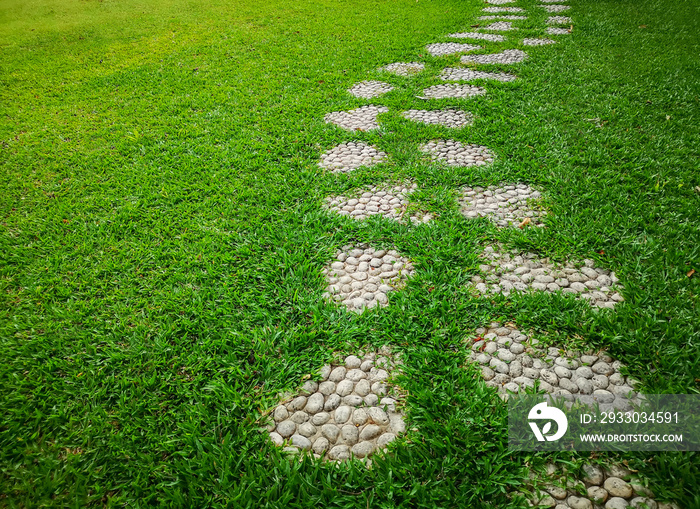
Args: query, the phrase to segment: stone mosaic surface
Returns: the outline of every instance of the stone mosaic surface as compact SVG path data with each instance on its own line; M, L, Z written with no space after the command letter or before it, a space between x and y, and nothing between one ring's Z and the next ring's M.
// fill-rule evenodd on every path
M544 38L524 38L522 44L526 46L536 46L552 44L556 43L556 41L550 39Z
M460 53L464 53L482 48L481 46L468 44L454 43L437 43L433 44L426 45L426 50L433 56L442 56Z
M358 196L345 196L341 195L326 198L326 208L341 215L350 217L357 220L362 220L373 215L378 215L402 222L408 205L408 196L417 188L417 184L408 184L390 187L386 186L371 186L364 192ZM410 221L415 224L427 222L433 217L429 214L414 214L409 216Z
M374 98L386 94L395 88L389 84L379 81L364 81L354 85L347 91L352 95L359 98Z
M548 12L553 13L565 11L571 8L569 7L571 6L563 5L541 5L541 7L545 9Z
M430 155L431 160L444 162L450 166L483 166L492 163L495 157L491 151L485 146L466 144L453 140L433 140L425 144L418 148L423 152Z
M546 22L551 25L562 24L568 24L572 23L572 19L570 17L566 16L552 16L547 18Z
M447 37L458 38L468 38L472 39L485 40L495 42L501 42L505 41L505 37L501 35L493 34L487 34L476 32L463 32L459 33L453 33L448 35Z
M320 163L318 163L321 168L329 170L335 173L344 173L352 171L363 166L370 167L385 161L388 158L386 153L378 150L376 147L360 142L346 142L339 145L322 154Z
M397 370L397 363L385 350L385 354L349 355L341 365L327 365L321 368L321 381L307 381L297 396L280 404L272 413L273 422L269 428L269 437L275 445L285 446L285 451L292 453L310 451L318 458L325 454L326 460L343 461L353 458L366 458L378 450L382 450L406 429L403 413L397 405L402 397L387 381Z
M480 365L487 386L493 387L503 394L534 388L538 382L538 391L558 395L592 395L591 401L599 402L602 411L632 409L631 402L639 403L634 390L635 381L621 374L622 364L604 353L593 353L568 352L555 347L541 348L537 339L523 333L513 324L492 323L487 327L477 329L471 348L470 359Z
M414 269L410 261L394 250L375 249L364 244L356 246L346 246L337 252L335 261L323 269L328 284L327 291L323 296L343 304L349 310L361 312L365 309L388 305L387 294L393 290L401 288L414 273Z
M473 276L471 283L478 294L487 295L500 293L506 296L513 292L541 291L552 293L558 292L569 293L586 300L593 306L612 309L616 304L624 300L618 291L621 287L614 272L601 268L595 268L593 260L585 260L581 263L568 262L562 265L551 261L547 258L541 259L532 253L519 254L506 252L499 247L487 246L481 256L487 263L478 266L485 277Z
M462 63L493 64L509 64L520 63L528 57L527 53L517 49L512 49L510 50L505 50L499 53L476 55L466 55L460 58Z
M341 128L352 131L358 130L361 131L367 131L379 128L377 117L378 114L388 112L389 108L381 106L368 105L345 112L333 112L328 114L324 117L325 123L332 123Z
M483 12L492 13L510 12L513 13L522 13L526 11L522 8L518 7L487 7L482 9Z
M517 28L512 26L512 22L508 21L503 21L501 22L496 22L483 27L484 30L499 31L508 31L517 30Z
M406 119L430 125L440 125L452 128L461 128L473 124L473 114L459 110L451 109L446 109L442 110L407 110L401 114Z
M512 15L485 15L477 18L479 20L493 20L497 19L512 20L526 20L527 18L526 16Z
M464 187L458 200L461 207L461 213L469 218L486 217L500 227L516 227L521 225L542 226L540 219L544 213L531 207L532 202L541 198L541 193L526 184L512 184L514 185L489 186L485 188L481 187Z
M493 80L507 82L517 79L515 75L504 73L486 72L463 68L445 68L439 76L442 80L449 81L468 81L480 79Z
M553 27L549 27L546 29L546 33L552 35L563 35L571 33L569 29L565 28Z
M534 499L530 503L548 508L565 509L623 509L627 508L668 509L679 509L678 504L666 502L657 502L654 498L654 494L633 472L622 465L611 465L604 467L594 464L585 464L582 469L583 479L572 479L570 473L550 463L547 467L547 478L544 484L544 490Z
M424 89L421 99L462 98L469 98L485 94L487 92L484 88L471 85L447 84L443 85L437 85Z
M398 63L392 63L380 68L379 70L389 72L397 75L404 76L409 76L414 75L424 70L424 64L416 62L412 62L408 63L396 62Z

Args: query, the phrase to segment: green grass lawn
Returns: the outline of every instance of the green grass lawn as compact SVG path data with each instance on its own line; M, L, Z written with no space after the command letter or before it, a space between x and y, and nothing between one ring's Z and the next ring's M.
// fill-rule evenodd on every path
M457 56L433 58L423 48L475 23L483 4L475 0L158 1L155 6L133 0L6 0L0 7L1 112L0 273L0 507L163 506L200 507L518 507L525 501L507 496L527 484L529 470L554 459L576 467L591 454L518 454L507 451L506 408L468 360L467 333L494 320L511 321L560 345L587 343L623 361L646 393L700 393L700 5L694 0L571 0L574 31L552 46L525 48L531 58L516 66L491 66L520 76L512 83L484 82L488 95L464 101L416 99ZM290 461L259 431L261 414L337 354L385 344L403 353L409 429L370 470L352 461L337 468L308 459ZM475 300L465 286L478 270L480 250L496 241L560 260L586 257L618 273L626 301L611 312L593 312L585 302L548 294ZM390 295L390 307L358 316L323 300L323 269L338 248L354 241L396 248L413 260L417 272L405 290ZM486 220L466 220L454 201L458 187L516 181L539 185L547 191L546 228L499 230ZM322 211L323 198L370 184L410 179L419 183L418 202L436 218L424 226L407 226L379 219L358 223ZM700 461L697 453L599 454L599 459L624 460L648 479L659 500L677 500L683 508L700 507ZM498 157L491 168L445 168L422 159L417 145L440 137L488 146ZM319 170L319 154L349 139L373 143L390 155L390 162L339 176ZM389 107L380 131L348 133L322 121L325 114L370 103ZM477 116L474 126L459 130L415 124L400 117L401 110L460 106ZM474 42L491 51L518 47L522 37L543 37L547 13L531 0L517 0L530 16L505 43ZM372 101L352 98L345 90L367 78L391 82L396 90ZM424 61L427 70L410 78L378 73L376 68L397 61Z

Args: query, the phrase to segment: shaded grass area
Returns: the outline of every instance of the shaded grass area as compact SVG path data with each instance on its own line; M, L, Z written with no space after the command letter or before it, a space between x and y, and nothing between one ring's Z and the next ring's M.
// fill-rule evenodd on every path
M699 286L700 259L698 146L699 146L698 6L691 2L573 2L574 32L553 46L526 49L531 58L518 66L488 66L520 75L514 83L484 82L488 95L466 101L415 99L445 65L457 65L458 57L431 58L423 47L476 23L481 4L455 1L358 2L193 3L164 1L146 11L136 2L35 3L2 7L2 159L0 319L2 398L0 501L10 506L133 505L300 507L322 504L332 507L514 507L523 502L505 495L527 482L528 468L553 458L507 452L504 406L466 362L466 333L493 320L512 321L560 343L585 341L622 359L647 392L698 392ZM409 432L371 470L352 464L334 468L308 461L286 461L258 429L261 412L337 353L389 343L405 354L405 373L398 381L408 392ZM478 253L493 241L555 258L586 257L619 273L626 301L613 312L593 313L585 303L558 296L530 295L509 299L472 299L464 286L478 271ZM405 291L390 296L391 307L357 317L322 301L322 269L338 247L355 241L395 247L414 259L418 272ZM499 232L485 220L468 221L459 214L454 198L459 187L517 180L542 185L548 193L547 228ZM374 219L360 224L321 212L322 198L369 184L407 178L419 183L416 200L437 216L431 224L411 227ZM649 478L658 496L698 507L698 460L693 454L626 455L624 459ZM445 168L426 163L416 146L441 136L486 145L498 155L492 168ZM344 175L325 174L316 167L320 153L348 139L372 142L391 156L389 163ZM388 105L381 132L346 133L323 123L323 115L369 103ZM460 131L414 124L400 117L400 110L459 106L477 115L475 126ZM530 17L501 45L479 41L487 52L518 47L519 36L543 36L546 12L522 0ZM362 79L383 79L397 89L373 102L353 98L344 91ZM410 79L373 71L392 61L426 61L426 71ZM588 456L560 454L559 459L577 465Z

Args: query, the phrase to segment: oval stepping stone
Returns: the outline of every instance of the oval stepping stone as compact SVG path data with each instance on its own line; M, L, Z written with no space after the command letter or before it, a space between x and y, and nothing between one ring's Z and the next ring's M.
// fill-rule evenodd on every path
M466 187L462 189L461 196L458 200L461 206L461 213L469 218L486 217L500 227L517 227L527 220L527 224L535 226L543 226L539 218L544 214L538 210L534 210L529 203L542 197L540 193L526 184L510 184L512 185L490 186L486 188L476 187Z
M456 38L467 38L481 40L485 40L495 42L501 42L505 41L505 37L501 35L493 34L488 34L476 32L463 32L459 33L453 33L448 35L447 37Z
M551 25L564 24L568 24L572 23L572 19L570 17L566 16L552 16L548 18L547 17L546 23Z
M436 85L423 90L423 96L418 98L425 99L458 98L469 98L485 94L487 92L484 88L472 85L448 84L443 85Z
M555 41L550 39L544 38L525 38L522 43L523 45L528 46L538 46L543 45L554 44L557 42Z
M508 82L517 79L517 77L513 75L505 73L495 73L462 68L444 68L439 77L443 80L448 81L468 81L480 79L493 80L504 82Z
M424 64L416 62L406 63L397 62L395 63L389 64L383 67L379 68L380 71L384 71L392 73L397 75L404 76L409 76L414 75L424 70Z
M407 197L417 188L417 184L406 184L408 185L390 187L372 186L356 198L341 195L326 198L326 208L338 214L357 220L362 220L373 215L377 215L400 222L404 222L404 215L408 202ZM412 223L416 224L426 222L431 219L431 215L424 213L419 215L414 213L409 218ZM382 265L378 260L376 266Z
M507 20L526 20L528 16L512 15L486 15L476 18L479 20L494 20L498 19Z
M360 142L348 142L340 144L321 155L321 161L318 163L321 168L330 170L335 173L345 173L356 169L363 166L370 167L385 161L387 158L387 154L378 150L376 147Z
M553 27L549 27L546 29L546 33L550 35L566 35L571 33L570 29L565 28Z
M341 128L352 131L358 130L361 131L367 131L379 128L377 120L378 114L388 112L389 108L381 106L368 105L345 112L333 112L328 114L324 117L325 123L332 123Z
M540 7L544 8L547 12L553 13L562 12L570 9L570 6L564 5L541 5Z
M386 94L395 88L389 84L379 81L364 81L356 84L347 91L353 96L361 98L374 98Z
M503 21L501 22L497 22L483 27L484 30L499 31L508 31L517 30L517 28L512 26L512 22L508 21Z
M461 62L464 63L491 64L510 64L519 63L526 59L528 56L525 52L515 49L511 49L498 53L479 55L468 55L461 57Z
M464 53L480 49L484 49L481 46L468 44L454 43L436 43L434 44L430 44L426 46L426 50L433 56L442 56L460 53Z
M466 145L454 140L434 140L422 145L419 149L424 153L429 154L432 160L444 162L450 166L483 166L493 162L494 156L487 147L476 145Z
M473 115L464 111L451 109L443 110L409 110L402 113L402 116L406 119L431 125L441 125L446 127L457 128L464 127L473 123Z
M482 9L483 12L492 13L510 12L513 13L522 13L526 11L522 8L518 7L487 7Z

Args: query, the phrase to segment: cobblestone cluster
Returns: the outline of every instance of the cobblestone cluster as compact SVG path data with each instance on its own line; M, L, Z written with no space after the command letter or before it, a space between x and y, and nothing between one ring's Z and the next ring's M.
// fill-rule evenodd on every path
M424 89L422 99L460 98L469 98L485 94L486 92L484 88L471 85L447 84L443 85L437 85Z
M361 131L367 131L379 128L377 120L378 114L388 112L389 108L382 106L369 105L345 112L333 112L328 114L324 117L325 123L332 123L341 128L352 131L358 130Z
M555 44L557 42L551 39L543 38L524 38L522 44L526 46L538 46L551 44Z
M493 34L487 34L476 32L462 32L460 33L456 33L448 34L447 38L448 37L455 38L467 38L481 40L485 40L493 42L501 42L505 41L505 37L501 35Z
M408 110L402 113L403 117L409 120L430 125L440 125L452 128L461 128L473 124L473 115L464 111L452 109L445 109L443 110Z
M370 167L387 160L387 154L379 150L375 147L361 142L347 142L341 144L326 152L321 157L321 161L318 163L321 168L329 170L335 173L346 173L363 166Z
M500 21L498 22L492 23L486 26L482 27L484 30L497 31L512 31L518 29L512 25L512 22L508 21Z
M495 157L487 147L476 145L466 145L454 140L433 140L419 147L421 151L429 155L433 161L440 161L444 162L450 166L483 166L492 163Z
M572 19L570 17L566 16L552 16L547 18L547 24L553 25L560 24L568 24L572 23Z
M417 74L423 70L424 70L424 64L415 62L406 63L398 62L396 63L389 64L383 67L379 68L380 71L384 71L392 73L396 75L403 76L409 76Z
M529 56L524 52L517 49L512 49L510 50L505 50L499 53L472 55L466 55L461 57L461 62L464 63L491 64L510 64L519 63L526 59Z
M321 370L320 381L307 381L296 396L278 405L272 412L271 417L273 421L268 428L270 438L275 445L285 447L285 452L296 453L308 450L319 459L323 454L328 461L343 461L353 458L365 458L384 448L406 429L403 413L397 405L402 398L397 390L388 383L389 378L398 370L397 363L385 349L383 354L350 355L339 365L326 365Z
M389 84L379 81L364 81L354 85L347 91L352 95L359 98L374 98L386 94L395 88Z
M344 247L337 252L335 261L323 270L328 283L327 291L323 296L341 303L350 310L358 312L378 306L388 306L387 293L402 287L414 272L411 262L394 250L384 250L371 248L367 245L350 246Z
M442 56L460 53L464 53L475 50L482 49L482 46L468 44L456 43L436 43L434 44L430 44L426 46L426 50L433 56Z
M518 7L487 7L482 9L483 12L490 13L500 13L504 12L517 13L523 13L526 11L522 8Z
M509 82L518 78L514 75L505 73L486 72L463 68L444 68L439 77L443 80L448 81L470 81L479 79L494 80L504 82Z
M550 35L565 35L571 33L569 29L565 28L553 27L549 27L546 29L546 33Z
M570 293L589 302L593 306L612 309L616 304L624 300L618 291L620 286L614 272L601 268L595 268L593 260L585 260L581 263L568 262L562 265L552 262L547 258L540 259L533 253L518 254L505 252L488 245L481 256L487 263L478 267L486 277L476 276L472 277L471 284L478 294L485 295L501 293L506 296L513 292L541 291L551 293L559 292Z
M518 226L528 224L534 226L541 226L540 216L544 215L542 211L531 208L532 202L541 198L540 192L525 184L514 184L512 185L490 186L486 188L480 187L466 187L462 189L461 197L457 199L461 207L461 213L469 218L486 217L500 227Z
M384 186L371 186L357 196L345 196L341 195L326 198L326 207L340 215L347 216L357 220L362 220L373 215L378 215L402 222L408 205L408 197L417 187L417 183L390 187ZM428 222L431 218L431 214L411 214L408 219L415 224Z
M554 13L565 11L571 8L569 7L571 6L563 5L541 5L542 9L543 7L547 12Z

